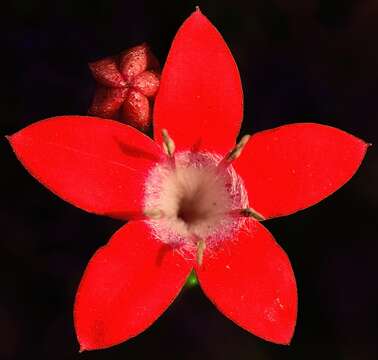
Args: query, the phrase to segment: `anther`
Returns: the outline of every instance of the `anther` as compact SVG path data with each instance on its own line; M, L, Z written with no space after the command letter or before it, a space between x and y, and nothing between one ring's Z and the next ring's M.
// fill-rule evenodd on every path
M248 142L250 138L250 135L244 135L239 142L235 147L226 157L227 161L231 162L232 161L238 158L241 154L245 146Z
M198 265L201 266L202 266L203 261L203 257L205 249L206 249L206 245L205 241L201 238L202 239L199 239L197 243L197 247L196 260Z
M244 148L248 142L250 138L250 135L244 135L239 142L225 157L219 164L218 167L223 166L227 167L229 164L240 156Z
M251 208L248 207L248 208L243 209L239 211L239 213L241 216L254 218L254 219L258 221L262 221L266 220L266 218L255 210Z
M146 217L153 220L157 220L161 219L165 217L165 213L162 210L158 209L153 209L149 210L144 210L144 212L143 212Z
M173 157L173 155L175 151L175 144L171 137L169 135L167 130L166 129L162 129L163 145L164 152L170 157Z

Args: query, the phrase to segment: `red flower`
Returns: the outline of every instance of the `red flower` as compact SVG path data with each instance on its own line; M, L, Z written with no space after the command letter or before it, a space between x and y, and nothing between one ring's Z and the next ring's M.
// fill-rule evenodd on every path
M156 95L159 85L159 63L146 44L142 44L125 51L119 56L108 57L89 64L92 73L98 84L92 104L88 112L92 115L112 119L118 119L144 131L149 127L151 118L151 109L150 102Z
M139 334L154 322L175 298L193 267L203 290L220 311L246 330L275 343L288 344L294 332L297 309L297 293L294 275L288 258L269 232L258 220L287 215L315 204L332 193L349 180L361 163L368 145L355 137L335 128L312 123L292 124L245 137L235 146L242 116L242 90L238 70L229 50L218 32L200 12L196 11L186 20L174 39L162 76L160 89L155 103L154 122L155 142L133 128L117 122L91 117L65 116L44 120L28 127L10 137L10 142L19 159L33 176L59 196L84 210L131 221L117 232L107 245L98 250L88 265L77 293L74 315L77 334L82 350L105 348L119 343Z

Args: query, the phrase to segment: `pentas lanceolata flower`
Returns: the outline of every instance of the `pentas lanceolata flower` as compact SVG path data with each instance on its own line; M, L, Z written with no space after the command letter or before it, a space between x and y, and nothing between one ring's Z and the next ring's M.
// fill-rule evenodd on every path
M146 44L142 44L134 47L123 52L118 56L113 56L105 58L89 64L90 69L94 77L98 83L92 104L88 112L91 115L112 119L116 119L129 124L143 131L147 130L151 121L151 104L158 90L160 78L159 68L159 64L156 58Z
M139 334L154 322L175 298L194 268L203 291L221 312L245 329L267 340L281 344L288 344L293 334L297 311L297 293L295 279L288 257L260 221L290 214L315 204L335 191L351 177L360 165L367 148L365 142L338 129L314 123L296 123L244 137L236 144L242 117L242 89L237 67L227 46L218 32L198 10L185 21L175 37L164 68L154 110L154 140L131 127L118 122L91 117L63 116L40 121L11 136L9 140L20 161L42 183L65 200L85 210L130 221L117 232L108 243L96 252L87 267L77 293L74 312L76 331L82 350L105 348L119 343Z

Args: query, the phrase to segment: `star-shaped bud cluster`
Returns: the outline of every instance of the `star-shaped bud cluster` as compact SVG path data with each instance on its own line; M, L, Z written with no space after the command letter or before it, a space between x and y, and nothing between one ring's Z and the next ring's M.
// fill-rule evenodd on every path
M116 119L131 125L143 131L147 130L151 121L151 104L158 90L160 81L160 71L159 62L150 50L147 44L144 44L134 47L123 52L119 55L104 58L89 64L90 69L97 82L97 88L92 103L88 112L92 115L104 118Z

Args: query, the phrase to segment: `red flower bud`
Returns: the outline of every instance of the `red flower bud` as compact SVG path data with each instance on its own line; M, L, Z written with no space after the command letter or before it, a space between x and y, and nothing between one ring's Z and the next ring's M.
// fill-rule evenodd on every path
M118 56L107 57L89 64L90 69L98 85L88 113L95 116L119 120L144 131L150 126L152 101L158 90L160 82L159 62L149 49L147 43L134 47L123 52Z
M134 81L132 83L132 87L143 94L147 97L154 97L156 94L159 87L160 81L160 77L158 73L151 71L145 71L139 75L135 77Z
M130 125L135 127L143 131L147 129L150 123L150 106L147 97L137 90L131 89L128 93L127 101L125 101L122 108L122 112L121 117L127 119Z

